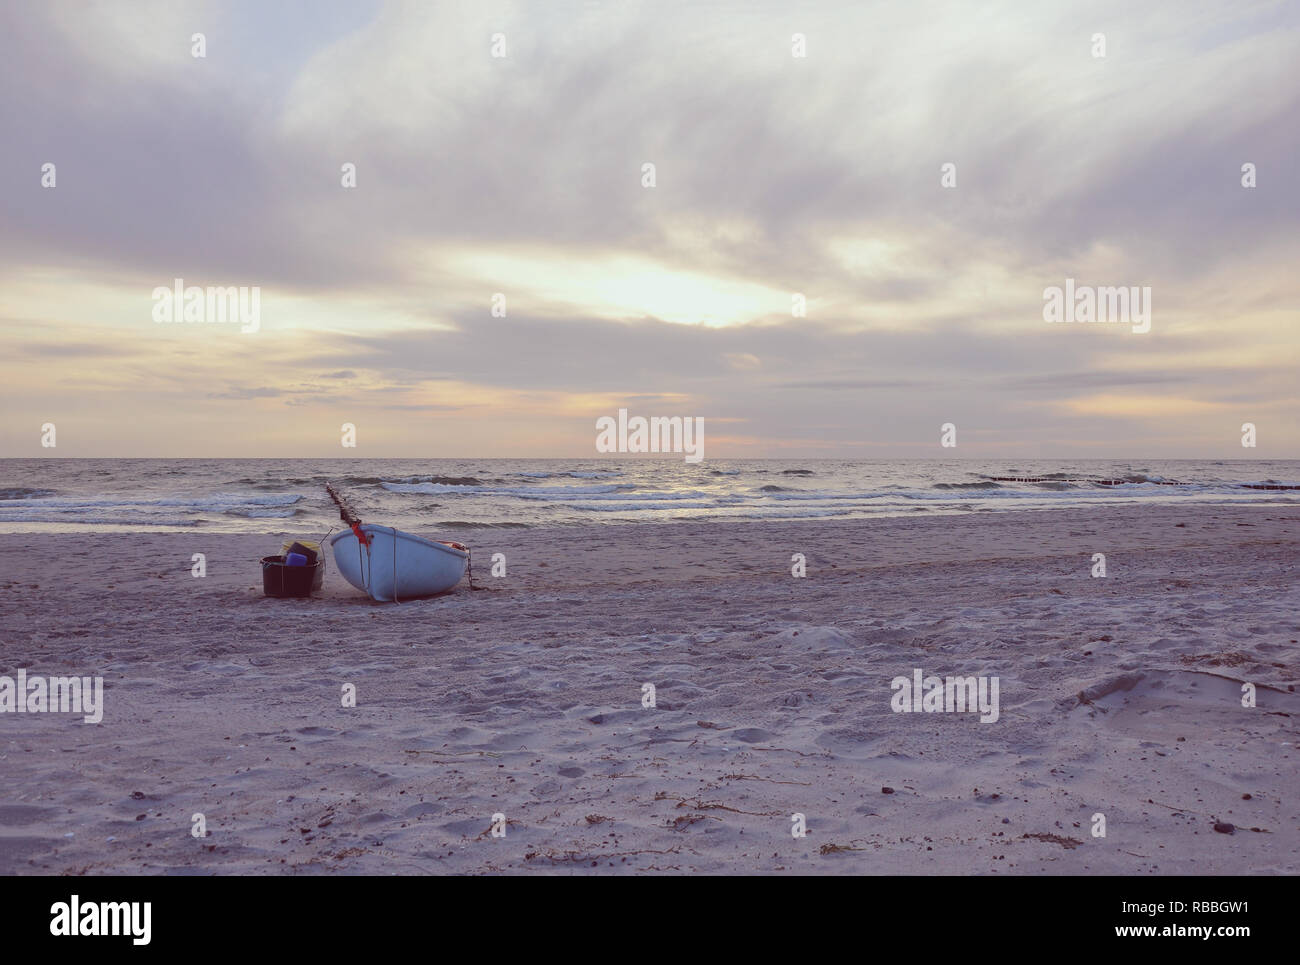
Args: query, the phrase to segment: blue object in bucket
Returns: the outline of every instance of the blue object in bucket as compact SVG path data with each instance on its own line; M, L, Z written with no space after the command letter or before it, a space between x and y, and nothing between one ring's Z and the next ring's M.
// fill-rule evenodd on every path
M307 563L307 556L297 553L288 553L285 558L285 565L290 566L305 566Z

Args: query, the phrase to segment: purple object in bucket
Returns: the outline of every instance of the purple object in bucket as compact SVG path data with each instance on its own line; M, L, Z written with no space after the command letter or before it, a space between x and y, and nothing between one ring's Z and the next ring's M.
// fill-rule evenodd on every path
M297 553L288 553L285 558L285 565L290 566L305 566L307 563L307 556Z

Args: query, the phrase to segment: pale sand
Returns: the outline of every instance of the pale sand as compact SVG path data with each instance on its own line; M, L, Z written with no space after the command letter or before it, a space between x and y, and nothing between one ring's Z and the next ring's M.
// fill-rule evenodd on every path
M105 722L92 727L69 715L0 714L0 871L7 873L315 873L646 872L1249 874L1300 872L1300 599L1300 511L1277 506L1223 509L1142 507L844 522L695 524L472 532L478 584L491 588L397 606L372 603L330 570L323 595L310 601L264 599L257 558L279 550L277 537L194 535L0 536L2 674L102 674L106 680ZM1002 719L988 725L967 714L892 713L890 681L919 667L927 673L998 675ZM509 577L489 578L488 558L505 552ZM1239 681L1257 684L1257 708L1242 708ZM658 709L640 708L642 682L657 685ZM494 811L509 818L504 840L487 834ZM1090 577L1092 553L1107 554L1108 578ZM190 577L192 553L207 553L207 578ZM807 578L789 575L793 552L808 555ZM357 685L359 706L341 707L342 683ZM808 837L791 837L792 813L806 814ZM189 835L194 813L205 814L210 837ZM1092 837L1090 815L1105 814L1107 836ZM1235 834L1215 833L1215 819L1237 825Z

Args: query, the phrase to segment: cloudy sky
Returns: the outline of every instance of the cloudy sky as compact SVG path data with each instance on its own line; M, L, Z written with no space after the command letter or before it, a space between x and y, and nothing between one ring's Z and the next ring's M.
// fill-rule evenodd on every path
M0 456L594 456L595 419L617 413L703 416L709 457L938 457L941 424L957 424L959 457L1296 457L1300 452L1300 168L1300 8L1285 2L888 3L442 2L0 2ZM1043 291L1070 277L1080 286L1150 286L1152 326L1046 324ZM260 327L154 322L152 292L179 277L188 285L259 287ZM341 423L357 425L358 449L340 449ZM1241 449L1241 423L1257 425L1258 449ZM45 422L57 425L57 453L39 446ZM1257 187L1242 187L1242 165L1255 165ZM343 187L342 165L355 164L356 187ZM955 164L956 187L941 184L943 164Z

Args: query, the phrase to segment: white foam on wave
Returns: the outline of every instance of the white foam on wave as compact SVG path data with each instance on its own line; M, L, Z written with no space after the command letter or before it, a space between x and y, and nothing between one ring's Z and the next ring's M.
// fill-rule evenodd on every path
M124 514L87 516L72 515L60 513L49 514L39 510L31 510L23 513L7 514L0 518L4 523L31 523L70 524L94 526L156 526L191 527L199 525L200 520L177 517L156 517Z
M397 483L383 482L382 487L387 491L400 494L516 496L535 499L562 498L597 495L619 491L622 487L618 485L574 486L533 486L505 487L431 483Z
M712 509L721 508L720 504L713 502L695 502L675 500L662 500L642 501L617 501L594 503L566 503L565 508L581 511L600 512L644 511L675 511L685 509Z
M203 509L218 511L245 506L289 506L301 501L303 497L297 494L274 494L248 495L219 493L208 496L162 497L151 499L135 499L111 497L94 498L66 497L35 498L11 501L28 505L37 505L43 509L141 507L169 507ZM0 503L0 512L9 508Z
M551 472L536 472L520 471L514 475L527 478L547 478L566 477L591 479L620 477L624 473L617 471L573 471Z
M218 493L202 496L162 496L150 499L114 497L89 498L68 496L15 500L0 502L0 523L42 523L87 525L189 526L198 525L204 513L252 519L260 518L283 519L294 517L299 512L295 505L304 498L298 494L251 494Z

